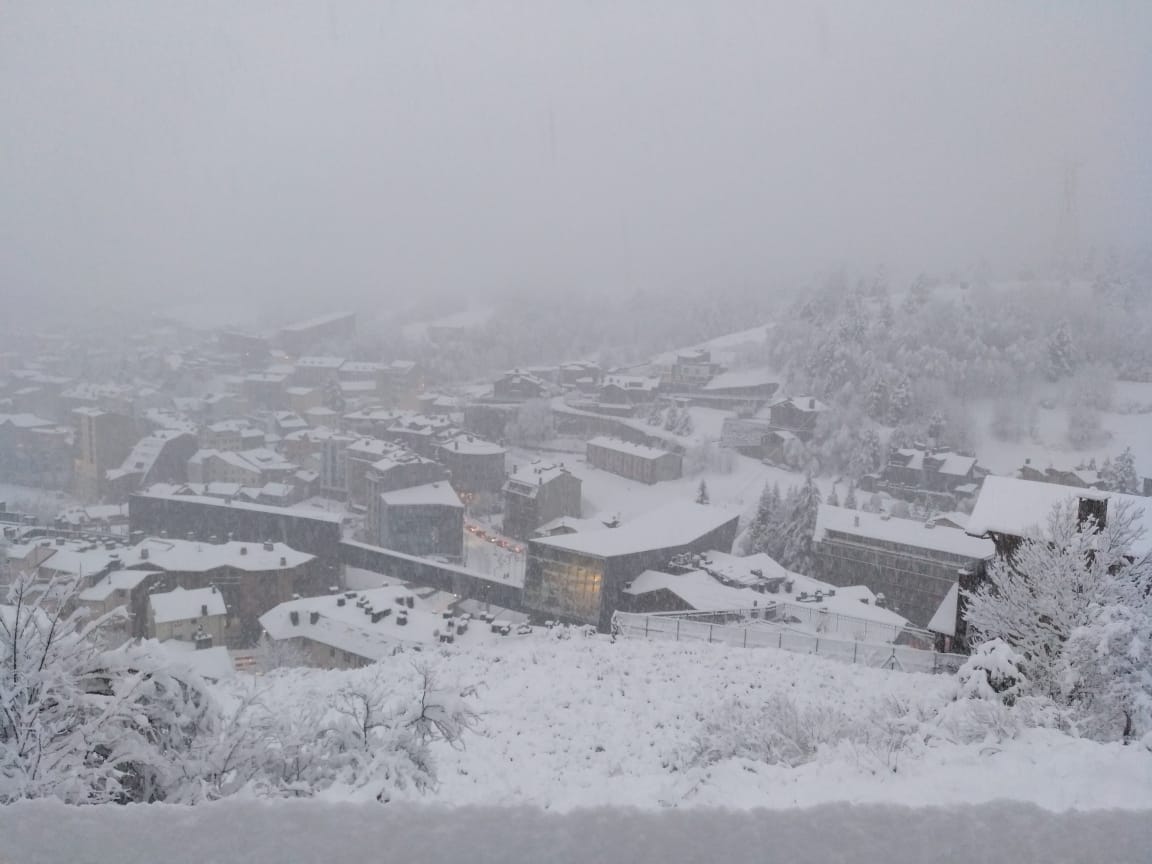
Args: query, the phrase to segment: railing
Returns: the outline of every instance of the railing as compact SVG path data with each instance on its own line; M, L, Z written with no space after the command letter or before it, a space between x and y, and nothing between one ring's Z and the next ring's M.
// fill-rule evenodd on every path
M681 641L701 641L748 648L769 647L793 652L818 655L848 663L913 672L940 673L954 673L967 658L963 655L947 654L892 644L841 639L820 634L803 633L774 624L771 618L747 621L738 624L701 620L699 615L626 613L617 611L612 618L612 632L618 636ZM725 613L713 612L705 614L715 618Z

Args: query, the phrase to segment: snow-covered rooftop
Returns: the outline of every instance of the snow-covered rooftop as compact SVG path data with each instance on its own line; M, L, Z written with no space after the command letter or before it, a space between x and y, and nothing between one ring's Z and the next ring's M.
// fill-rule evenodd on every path
M676 501L642 515L618 527L536 539L532 543L600 557L607 557L675 547L688 544L738 518L737 515L718 508L689 501Z
M314 556L294 549L282 543L257 543L237 541L218 543L173 539L148 538L136 546L122 550L121 559L126 567L139 566L154 567L160 570L186 572L202 572L223 567L229 567L250 572L263 572L300 566L313 560Z
M150 576L155 575L157 571L120 569L112 571L94 585L85 589L77 597L82 602L103 603L117 590L132 591L142 582Z
M448 482L444 481L400 489L381 493L380 498L386 505L395 506L435 505L457 507L463 506L459 496Z
M1133 552L1142 555L1152 551L1152 499L1099 490L1074 487L1002 476L988 476L985 480L966 529L969 535L984 536L991 532L1016 536L1025 536L1044 527L1054 507L1058 504L1076 498L1111 502L1128 501L1140 514L1139 523L1144 527L1144 533L1133 545Z
M630 442L622 439L605 436L599 436L591 439L587 442L588 446L594 446L636 456L647 459L653 459L665 456L669 451Z
M343 521L339 515L319 512L314 510L295 507L280 507L237 501L228 501L205 495L186 495L171 491L165 486L162 491L152 491L158 487L153 487L147 491L137 494L143 497L186 502L218 507L228 507L253 512L260 512L270 514L296 516L339 524Z
M222 594L214 588L188 589L177 587L171 591L151 594L149 598L152 619L157 624L196 619L207 616L227 615L227 610Z
M295 600L278 605L260 617L260 624L272 639L306 638L370 660L377 660L392 653L399 646L407 644L427 645L439 642L438 631L444 632L451 622L443 616L454 597L437 593L429 601L405 586L390 585L379 588ZM483 621L475 620L468 623L465 633L454 635L454 644L470 645L496 641L504 637L493 633ZM389 614L380 618L374 624L365 607L378 613L389 609ZM412 609L400 605L398 598L412 599ZM403 612L406 624L397 623ZM296 623L292 622L292 613L296 613Z
M506 449L499 445L468 434L460 434L446 440L439 445L440 449L447 451L463 453L470 455L500 455L506 453Z
M959 589L959 584L954 582L931 619L927 627L928 631L954 637L957 613Z
M929 523L821 504L818 511L814 539L818 542L824 539L828 530L872 540L879 540L979 560L991 557L995 550L991 541L971 536L958 529L940 525L929 527Z
M778 383L780 377L772 370L766 367L747 369L728 371L715 376L704 385L703 391L723 390L731 388L761 386Z

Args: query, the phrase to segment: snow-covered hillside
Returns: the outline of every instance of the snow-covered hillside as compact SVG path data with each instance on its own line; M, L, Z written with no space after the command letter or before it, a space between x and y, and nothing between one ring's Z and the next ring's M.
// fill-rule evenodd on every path
M949 704L954 679L850 666L770 649L752 651L718 646L574 637L569 639L529 638L475 651L396 655L369 669L352 672L285 672L259 681L265 702L287 707L304 692L336 691L367 676L403 679L415 657L431 662L441 687L477 689L467 700L480 717L475 730L465 736L463 749L433 744L439 782L430 792L406 791L394 797L454 805L532 805L559 811L592 806L778 808L838 802L943 805L978 803L1005 798L1033 803L1047 809L1152 808L1152 754L1142 747L1098 744L1048 728L1033 728L1020 713L975 714L968 703ZM376 788L331 790L320 797L374 798Z

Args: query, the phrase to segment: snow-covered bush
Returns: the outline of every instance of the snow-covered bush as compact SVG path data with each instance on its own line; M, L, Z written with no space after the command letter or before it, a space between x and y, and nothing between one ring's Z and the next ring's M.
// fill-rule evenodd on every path
M9 588L6 605L0 605L0 756L0 803L21 799L54 796L71 803L163 800L186 779L202 733L214 725L217 711L202 682L193 673L174 673L155 643L131 643L109 650L104 634L122 619L119 611L93 619L75 601L81 582L73 577L59 577L46 584L36 584L30 576L19 575Z
M380 666L316 678L312 670L277 671L261 679L242 677L220 701L195 674L172 666L171 656L152 642L130 642L110 650L103 633L122 618L118 612L89 620L86 608L74 604L80 580L61 578L43 586L20 576L0 610L0 788L0 804L24 798L57 797L69 803L170 801L188 803L223 797L245 790L260 795L308 795L333 785L366 789L385 801L398 789L424 790L436 781L428 744L436 739L457 747L475 719L466 702L470 689L440 687L430 666L391 667L387 677ZM263 688L291 685L295 691L290 710L267 708Z
M819 746L841 740L846 736L851 724L847 716L826 706L800 708L791 697L775 695L762 702L746 698L737 698L723 702L703 725L696 737L687 760L689 764L711 764L727 759L736 758L795 767L812 759Z
M958 694L960 698L976 699L999 702L1010 707L1025 692L1028 682L1023 669L1024 659L1003 640L996 638L980 644L957 673Z

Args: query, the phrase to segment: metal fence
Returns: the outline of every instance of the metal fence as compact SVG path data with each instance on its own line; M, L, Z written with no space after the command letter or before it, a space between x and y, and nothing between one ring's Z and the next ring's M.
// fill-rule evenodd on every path
M743 647L768 647L799 653L818 655L843 662L911 672L955 673L967 658L963 655L949 654L892 644L842 639L819 634L803 633L773 624L771 620L746 620L740 623L701 620L696 616L677 614L649 614L616 612L613 617L613 632L621 636L682 641L699 641ZM716 617L724 613L709 613Z

